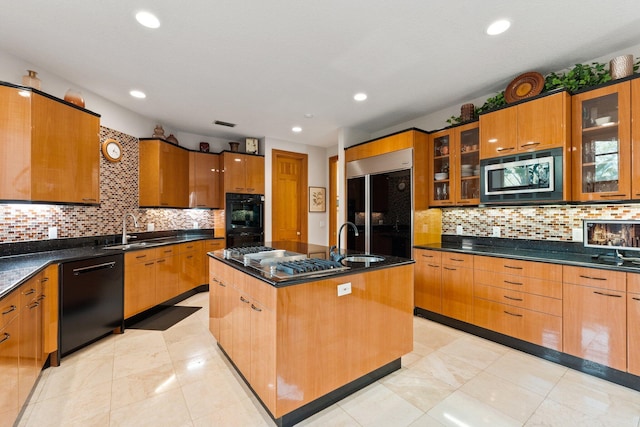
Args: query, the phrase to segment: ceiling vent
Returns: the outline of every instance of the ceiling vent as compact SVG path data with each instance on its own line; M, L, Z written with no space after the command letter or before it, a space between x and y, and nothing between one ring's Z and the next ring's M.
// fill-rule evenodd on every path
M216 120L215 119L214 124L229 127L234 127L237 125L233 123Z

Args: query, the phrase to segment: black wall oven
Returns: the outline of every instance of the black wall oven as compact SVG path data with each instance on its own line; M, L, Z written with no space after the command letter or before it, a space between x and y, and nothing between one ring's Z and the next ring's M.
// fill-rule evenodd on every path
M225 217L226 225L226 247L253 246L264 244L264 195L257 195L233 193L227 193L225 201L226 203Z
M481 203L522 203L559 202L564 200L563 189L563 152L562 148L553 149L496 158L480 160L481 174L480 178L481 190L480 199Z

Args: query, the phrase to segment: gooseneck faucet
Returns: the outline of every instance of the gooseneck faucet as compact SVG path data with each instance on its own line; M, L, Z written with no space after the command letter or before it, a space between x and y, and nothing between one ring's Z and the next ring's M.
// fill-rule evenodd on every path
M354 234L356 237L359 236L359 233L356 225L352 222L346 221L348 222L343 223L339 229L337 237L338 237L337 245L337 249L335 246L330 249L331 254L333 259L334 257L336 261L338 261L342 258L341 251L341 235L342 231L345 226L350 225L354 230ZM333 249L336 249L337 253L338 254L333 255Z
M138 223L137 219L135 215L131 213L125 213L124 218L123 216L122 235L122 244L125 245L128 243L128 239L132 237L128 235L127 236L126 226L127 222L127 218L129 215L133 219L134 225L134 227L138 228Z

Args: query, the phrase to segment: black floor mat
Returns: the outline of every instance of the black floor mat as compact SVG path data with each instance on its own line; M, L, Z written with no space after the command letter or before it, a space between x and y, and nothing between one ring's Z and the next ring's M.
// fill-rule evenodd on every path
M162 331L166 330L203 307L181 306L170 306L128 327L131 329L138 329Z

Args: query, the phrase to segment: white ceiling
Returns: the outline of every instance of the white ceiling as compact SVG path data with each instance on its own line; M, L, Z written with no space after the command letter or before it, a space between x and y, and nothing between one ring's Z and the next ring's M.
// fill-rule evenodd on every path
M5 4L0 15L0 49L176 130L205 136L238 139L246 136L267 137L320 146L335 145L338 128L348 127L371 133L503 89L515 76L525 71L554 72L640 43L640 5L637 0L533 0L525 1L503 0L359 0L106 0L19 0ZM140 26L133 17L138 10L148 10L158 15L162 26L154 31ZM488 24L499 17L512 20L512 28L502 36L488 37L484 31ZM146 100L136 100L127 93L133 88L147 92ZM357 104L352 97L358 90L368 93L368 100ZM211 124L215 119L238 124L232 129ZM294 124L304 128L298 135L290 132Z

